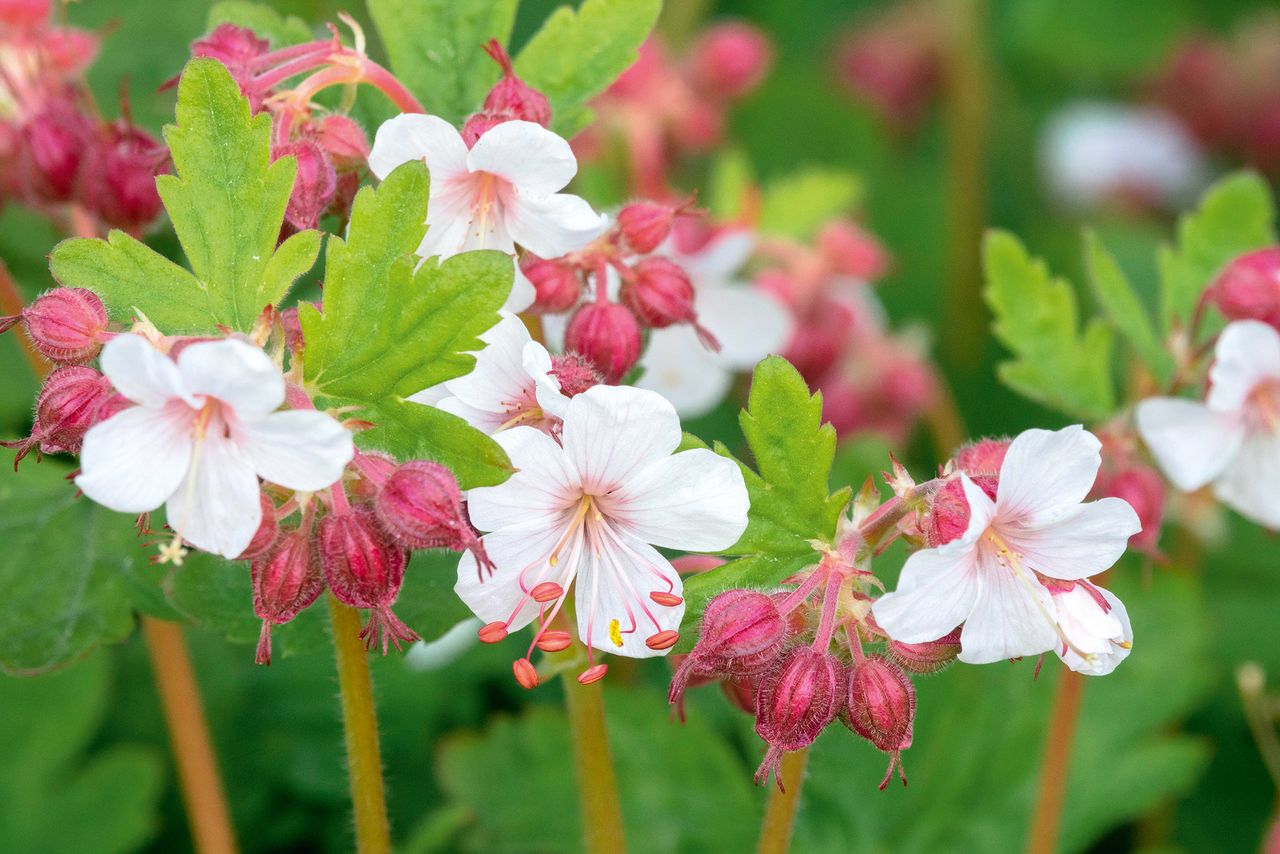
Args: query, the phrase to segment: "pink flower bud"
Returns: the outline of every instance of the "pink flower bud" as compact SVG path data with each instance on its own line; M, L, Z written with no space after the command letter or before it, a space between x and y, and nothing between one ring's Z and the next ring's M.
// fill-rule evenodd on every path
M559 383L563 396L571 398L602 382L601 374L583 357L573 354L552 357L552 366L551 373Z
M1280 329L1280 247L1269 247L1241 255L1229 263L1207 290L1205 298L1231 320L1256 319Z
M446 548L455 551L470 550L476 559L478 568L493 570L478 535L470 523L455 477L447 468L437 463L423 460L413 460L402 465L389 476L378 492L374 505L377 517L387 532L409 549Z
M1139 463L1134 463L1117 472L1100 474L1098 482L1094 486L1093 494L1099 497L1115 497L1126 501L1138 516L1143 529L1129 538L1130 547L1155 556L1164 513L1166 490L1164 479L1152 468Z
M363 501L374 501L378 493L398 468L398 462L389 455L378 452L357 451L351 465L360 476L358 480L347 484L349 493L353 499Z
M268 41L257 36L252 30L226 23L217 26L210 34L194 42L191 47L193 56L213 58L226 66L250 102L254 114L261 109L267 90L254 82L255 61L269 51L270 45Z
M407 558L407 552L389 537L378 524L373 511L364 506L332 513L321 520L318 538L321 564L330 589L338 600L354 607L369 609L369 620L360 634L370 651L380 643L385 655L391 642L400 650L402 642L417 640L419 636L390 611L402 585Z
M51 6L50 0L0 0L0 23L15 29L36 29L49 20Z
M544 94L526 84L515 74L510 57L496 39L491 39L484 49L502 69L502 77L488 94L484 102L484 111L512 119L534 122L545 127L550 124L552 113L550 103Z
M617 222L622 238L633 251L640 254L652 253L671 233L673 222L682 208L651 201L632 202L622 207L617 216Z
M337 171L349 171L361 168L367 163L370 147L367 136L362 128L353 120L347 116L338 114L330 114L320 120L316 133L315 139Z
M60 363L79 363L93 358L100 349L102 335L107 329L107 314L104 306L97 294L85 289L59 287L44 293L23 310L21 317L24 326L37 350L52 361Z
M720 594L709 601L703 613L698 641L674 673L669 692L669 703L679 703L691 678L698 676L746 676L760 673L776 660L786 639L786 622L772 597L756 590L734 589Z
M285 156L293 156L296 161L296 174L292 193L286 209L286 221L295 228L301 230L316 227L320 217L335 199L337 183L336 170L320 146L313 140L303 138L275 148L272 153L272 159L277 160Z
M466 119L462 129L461 135L466 146L470 149L487 132L498 125L511 120L509 117L487 112L474 113Z
M650 257L641 260L632 267L632 277L624 282L620 295L621 300L645 326L663 328L677 323L692 322L696 317L693 286L683 268L671 260L660 257Z
M833 655L800 645L787 653L779 667L766 674L760 681L756 701L756 733L770 745L755 776L757 784L765 782L772 773L781 789L784 783L778 775L783 752L803 749L812 743L818 735L839 713L847 701L846 670Z
M56 369L47 378L37 400L35 424L31 435L25 439L14 442L0 442L3 446L18 449L14 464L16 470L19 462L33 449L38 448L41 453L78 453L85 434L92 426L117 411L116 402L119 398L106 378L91 368L80 366L67 366Z
M925 520L924 529L930 547L936 547L952 541L963 535L968 526L970 510L961 479L955 477L947 480L933 496ZM994 500L997 492L997 477L986 475L971 476L972 481Z
M535 290L535 300L531 309L535 314L557 313L567 311L575 305L581 295L582 286L581 281L574 267L562 261L542 259L527 254L521 265L521 270L533 285Z
M40 39L41 60L47 69L65 79L75 78L85 73L96 58L101 44L100 38L96 33L71 27L58 27L44 30Z
M819 247L825 260L836 272L868 282L876 280L883 275L888 265L887 253L880 241L856 223L846 220L838 220L829 223L821 230L817 238Z
M825 297L810 310L802 313L790 340L786 346L784 354L810 383L817 383L838 363L845 352L857 327L857 318L852 308L844 303ZM765 289L790 302L790 297L783 292L784 283L781 276L760 276L760 283Z
M50 102L23 125L21 133L22 144L19 151L18 180L24 196L33 204L67 202L75 196L85 153L92 145L96 131L94 121L70 101L58 100Z
M890 639L887 645L888 652L894 661L907 671L918 674L926 674L940 671L954 661L961 650L960 639L960 629L958 628L947 635L934 641L919 643L904 643Z
M168 147L150 135L123 120L107 127L88 152L81 187L81 197L84 204L110 226L133 232L139 231L156 219L162 207L154 178L164 170L169 157Z
M269 497L264 492L260 492L261 521L250 542L236 560L254 560L272 548L278 538L279 530L275 506Z
M268 551L254 559L251 568L254 598L254 612L263 622L256 655L257 664L271 664L271 628L290 621L302 610L316 600L324 588L324 576L309 533L298 529L286 534Z
M1009 439L998 439L986 438L962 447L956 452L954 458L955 468L968 474L972 477L978 475L987 475L998 476L1010 443Z
M594 364L608 383L616 384L629 372L639 358L642 343L639 325L634 314L626 307L613 303L592 302L582 305L572 316L566 329L565 338L566 350L584 357Z
M893 771L897 767L905 785L906 780L901 763L900 752L912 746L912 727L915 710L915 693L913 684L901 668L892 662L879 656L872 655L853 665L848 684L848 723L851 728L881 750L891 755L890 765L879 787L885 789Z
M740 97L756 87L764 77L772 61L772 46L767 36L757 28L741 22L728 22L711 27L698 40L692 50L692 72L695 82L704 90L721 98L730 99Z

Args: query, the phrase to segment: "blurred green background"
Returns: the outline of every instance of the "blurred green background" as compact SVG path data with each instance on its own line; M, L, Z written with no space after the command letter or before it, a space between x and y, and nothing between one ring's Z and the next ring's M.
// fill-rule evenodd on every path
M1280 573L1273 539L1235 518L1223 545L1200 550L1172 530L1164 543L1177 560L1155 568L1132 556L1113 573L1111 584L1130 607L1137 639L1134 654L1113 676L1089 682L1072 764L1062 842L1064 851L1256 851L1277 798L1245 723L1232 672L1244 660L1280 674ZM916 321L930 329L970 435L1002 434L1063 421L997 385L993 367L1003 354L986 333L984 312L955 312L946 291L958 279L948 256L946 122L936 103L911 134L894 133L835 84L832 56L846 29L887 5L846 0L673 2L662 25L677 44L709 17L739 16L765 29L776 43L776 64L763 86L733 111L728 134L764 181L808 163L856 170L864 182L861 216L897 259L879 292L895 325ZM398 656L373 661L394 834L403 851L559 852L576 850L578 819L560 695L553 685L528 694L511 682L509 649L473 647L446 669L417 670ZM1057 662L1037 681L1026 663L956 668L919 682L915 745L903 757L911 786L876 792L885 758L836 725L815 746L797 824L795 851L1015 851L1024 844ZM137 636L51 675L0 680L0 850L24 852L183 851L190 845L145 652ZM987 152L978 172L986 189L985 224L1013 230L1067 278L1081 280L1080 219L1052 205L1036 167L1037 138L1053 109L1078 98L1132 100L1181 38L1200 31L1225 32L1265 3L1200 0L1023 0L990 3L978 39L989 84ZM351 839L332 655L319 632L309 632L269 669L253 666L251 646L226 642L221 631L193 628L188 632L241 843L246 851L343 851ZM692 692L685 726L669 720L664 662L612 664L605 692L630 844L635 851L734 852L752 849L766 793L750 783L761 750L750 721L710 688ZM152 131L171 118L173 94L156 88L181 69L210 5L196 0L151 5L123 0L85 0L68 8L71 23L110 32L91 78L101 105L114 105L121 79L128 81L136 121ZM1087 217L1148 297L1155 289L1154 247L1172 234L1172 216L1107 209ZM60 236L40 218L11 205L0 218L0 255L30 296L51 285L44 256ZM9 335L0 340L0 430L7 438L25 431L36 386ZM839 474L855 484L884 465L881 444L851 443L838 462ZM358 4L295 1L272 4L317 25L345 9L368 21ZM523 0L514 43L527 38L556 3ZM737 444L727 407L691 429ZM949 338L978 333L983 343L976 358L946 358ZM920 472L939 462L920 438L906 452ZM35 558L26 571L47 571Z

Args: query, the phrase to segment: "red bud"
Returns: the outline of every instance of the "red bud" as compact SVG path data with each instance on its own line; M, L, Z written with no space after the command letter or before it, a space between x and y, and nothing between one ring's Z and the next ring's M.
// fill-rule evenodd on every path
M296 163L296 173L292 192L286 210L286 219L290 225L299 230L315 228L321 215L329 208L336 195L337 181L336 171L331 161L317 142L304 138L276 147L272 153L273 161L286 156L294 156Z
M836 716L847 702L847 687L845 670L834 656L802 645L788 652L779 667L762 677L756 699L756 733L770 745L755 777L757 784L766 781L771 772L781 789L783 782L778 776L782 753L806 748Z
M101 338L108 326L106 310L100 298L94 292L80 288L56 288L43 294L22 311L22 321L37 350L52 361L63 363L77 363L91 359L99 352Z
M535 288L535 300L531 309L535 314L558 313L567 311L577 303L581 295L582 285L577 273L572 266L561 261L541 259L527 254L521 265L521 270Z
M534 122L545 127L550 124L552 113L549 101L544 94L526 84L515 75L510 58L497 39L491 39L484 49L502 69L503 76L488 94L484 102L484 111L513 119Z
M108 380L92 368L80 366L67 366L56 369L47 378L36 403L36 417L32 433L28 438L14 442L0 442L3 446L19 449L14 462L15 467L32 449L37 448L43 453L78 453L85 434L92 426L118 411L123 399L114 392Z
M673 222L681 208L653 201L642 201L628 204L622 207L617 216L617 222L622 238L633 251L640 254L647 254L656 250L671 233Z
M777 659L787 636L786 622L772 597L758 591L734 589L719 594L708 602L701 621L699 638L693 649L675 671L669 690L669 703L679 703L691 678L697 676L744 676L760 673Z
M1214 305L1230 320L1256 319L1280 329L1280 247L1269 247L1244 254L1231 261L1207 290L1206 299Z
M153 222L160 213L162 206L154 178L165 169L169 156L168 148L157 139L125 121L119 121L107 127L88 151L83 173L81 194L84 204L110 226L136 232Z
M96 132L95 122L70 101L57 100L49 102L42 110L31 117L22 127L18 167L18 182L26 198L33 204L68 202L75 196L85 154L93 144Z
M955 468L968 474L972 477L978 475L998 476L1011 440L986 438L974 443L963 446L956 453L954 458Z
M626 307L613 303L592 302L582 305L571 317L565 333L565 346L568 351L585 357L599 370L607 383L616 384L629 372L639 358L642 343L640 328L635 316Z
M302 610L316 600L324 588L324 578L309 534L296 529L283 536L274 548L254 560L251 569L254 597L254 612L263 622L256 658L257 664L269 664L271 657L270 633L272 626L289 622Z
M275 506L269 497L264 493L260 493L261 519L259 526L248 545L236 560L253 560L265 553L274 545L279 533L279 527L277 519Z
M970 510L961 479L956 477L946 480L933 496L924 526L930 546L939 546L958 538L967 530L970 516ZM997 489L997 478L989 475L977 475L970 479L994 500Z
M340 171L348 171L361 168L366 164L370 149L367 136L362 128L353 120L347 116L338 114L331 114L321 119L316 134L316 141L329 158L334 167Z
M388 477L378 493L374 506L379 520L387 531L409 549L444 548L455 551L470 550L476 559L479 568L493 570L477 533L471 525L454 476L447 468L434 462L415 460L403 464Z
M391 608L402 585L407 558L405 550L391 541L378 524L371 509L359 507L329 515L322 519L319 528L320 557L326 580L335 597L353 607L370 609L369 620L361 634L370 650L380 642L385 655L391 642L399 649L402 641L415 641L419 636L392 614Z
M648 257L633 265L631 278L624 282L620 295L621 300L641 322L650 327L659 328L695 320L694 289L684 270L674 262L662 257Z
M891 754L890 766L880 785L881 791L885 788L896 765L905 785L906 779L901 766L900 751L911 747L915 702L914 686L901 668L884 658L872 655L854 665L848 684L848 722L851 728L881 750Z
M209 57L217 60L226 66L250 102L252 111L256 113L261 109L267 90L252 81L256 72L255 61L269 51L270 45L267 40L259 38L252 30L227 23L219 25L208 35L192 44L192 55L198 57Z
M740 97L755 88L764 77L772 61L772 47L767 36L757 28L741 22L728 22L711 27L697 40L692 53L692 71L694 79L703 90L718 97L728 99Z
M938 672L954 661L961 650L960 639L960 629L958 628L947 635L934 641L919 643L905 643L890 639L887 645L887 649L893 660L905 670L912 673L923 674Z

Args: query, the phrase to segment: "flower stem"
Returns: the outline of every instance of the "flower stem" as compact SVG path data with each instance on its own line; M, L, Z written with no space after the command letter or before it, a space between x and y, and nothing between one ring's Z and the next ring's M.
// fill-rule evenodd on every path
M157 690L166 722L195 850L201 854L228 854L237 850L227 805L184 636L178 624L143 616L141 624Z
M1064 668L1057 689L1045 747L1043 764L1027 850L1032 854L1051 854L1058 850L1058 840L1065 798L1071 748L1085 683L1085 677L1074 671Z
M779 774L780 778L786 782L786 789L776 788L770 794L763 822L757 850L758 854L785 854L789 849L796 811L800 796L810 750L806 749L785 753L782 759Z
M583 846L586 854L620 854L626 850L619 795L606 729L602 682L582 685L567 672L560 677L564 684L583 828Z
M376 718L367 653L360 639L361 621L358 611L341 603L330 594L328 600L338 676L347 754L349 782L354 815L356 850L362 854L385 854L390 851L390 833L386 807Z

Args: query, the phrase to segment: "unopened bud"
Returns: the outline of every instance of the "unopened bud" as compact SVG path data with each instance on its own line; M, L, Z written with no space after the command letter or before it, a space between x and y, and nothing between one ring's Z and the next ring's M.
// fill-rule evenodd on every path
M958 628L947 635L934 641L919 643L905 643L890 639L887 645L888 652L894 661L907 671L918 674L926 674L940 671L954 661L961 650L960 639L960 629Z
M1159 474L1148 466L1136 464L1101 480L1095 487L1095 493L1105 497L1114 497L1122 499L1130 505L1137 515L1142 526L1140 531L1130 537L1129 543L1134 549L1151 554L1156 553L1164 511L1166 496L1165 482Z
M0 24L4 24L6 28L23 29L34 29L43 25L49 19L51 8L51 0L0 0Z
M535 288L535 299L530 311L540 314L559 313L567 311L575 305L580 298L582 289L581 281L574 267L560 260L538 258L527 254L521 264L521 271Z
M702 89L710 94L727 99L740 97L755 88L764 77L772 61L772 47L767 36L757 28L741 22L728 22L711 27L699 38L692 51L692 71L695 80Z
M491 129L511 119L505 116L484 112L470 115L464 123L461 133L464 143L469 148L473 147L480 138Z
M980 475L998 476L1011 443L1009 439L1000 439L986 438L962 447L956 452L954 458L955 468L968 474L972 477Z
M37 400L35 424L31 435L25 439L14 442L0 442L5 447L18 448L14 463L15 468L30 451L37 448L43 453L78 453L85 434L92 426L120 410L118 402L124 400L114 392L109 381L95 370L82 366L67 366L56 369L48 376Z
M261 109L267 90L254 82L256 60L270 50L270 42L259 37L251 30L228 23L224 23L217 26L210 34L194 42L191 47L193 56L213 58L223 64L230 72L250 102L251 110L255 113Z
M1280 329L1280 247L1269 247L1244 254L1231 261L1207 290L1205 297L1230 320L1256 319Z
M553 356L551 374L559 381L561 393L566 397L571 398L599 384L603 381L599 372L585 358L575 354Z
M936 547L952 541L963 535L967 529L970 516L969 504L960 477L949 478L933 495L925 521L924 530L930 546ZM994 500L997 492L997 478L989 475L976 475L970 479Z
M640 328L635 316L627 307L613 303L592 302L582 305L572 316L566 329L565 338L565 350L585 357L598 369L606 382L616 384L629 372L639 358L642 343Z
M378 493L374 506L379 520L388 532L409 549L444 548L455 551L470 550L479 568L493 571L478 534L471 525L455 478L447 468L437 463L421 460L414 460L403 464L386 479Z
M502 77L488 94L484 102L484 111L512 119L534 122L545 127L550 124L552 113L550 103L544 94L526 84L515 74L510 57L496 39L491 39L484 49L502 69Z
M265 553L274 545L279 533L279 527L276 515L276 508L272 501L264 492L260 492L261 520L258 527L246 548L236 559L241 560L253 560Z
M671 233L674 220L684 206L675 206L653 201L632 202L622 207L617 216L617 222L622 238L633 251L640 254L648 254L656 250Z
M125 121L121 121L108 126L90 148L83 172L81 195L82 202L109 226L132 232L140 231L156 219L163 209L154 178L164 170L169 157L168 147L149 134Z
M299 529L285 534L272 549L256 558L251 567L255 614L263 621L256 657L257 664L269 664L271 659L271 628L290 621L302 610L316 600L324 588L324 577L309 534Z
M833 270L866 282L877 280L884 272L888 265L887 252L877 239L856 223L846 220L836 220L823 227L818 236L818 244L824 258Z
M675 671L669 690L669 702L678 704L690 679L695 676L745 676L762 672L778 657L787 638L786 622L771 595L752 590L735 589L719 594L708 602L701 621L699 638L692 650Z
M761 678L756 701L756 733L770 745L755 777L757 784L764 782L773 773L780 789L784 783L778 776L783 752L803 749L812 743L818 735L836 716L848 701L845 669L833 655L800 645L787 653L779 667Z
M623 284L620 295L622 301L644 325L655 328L662 328L678 323L691 322L696 319L695 296L693 286L683 268L671 260L660 257L650 257L641 260L632 267L632 276Z
M328 585L337 599L353 607L370 609L369 620L361 634L370 650L380 643L385 655L390 642L400 649L400 642L418 640L418 635L396 617L391 610L403 581L407 553L384 533L370 509L359 507L329 515L321 520L318 537L321 562Z
M18 182L27 199L34 204L67 202L75 197L85 154L92 145L96 131L94 121L71 101L53 101L31 117L22 127L18 167Z
M905 786L906 780L901 763L900 753L911 746L913 721L915 712L915 693L913 684L900 667L884 658L872 655L854 664L848 683L848 722L851 728L881 750L891 755L890 765L880 785L881 790L885 789L896 765Z
M52 361L60 363L77 363L91 360L99 351L103 334L108 326L106 310L100 298L94 292L81 288L56 288L41 295L22 311L21 320L35 347L40 353Z
M338 171L349 171L361 168L367 163L370 148L367 136L362 128L353 120L347 116L339 114L330 114L320 120L316 134L316 141Z
M299 230L315 227L320 217L334 200L337 187L337 178L334 166L318 143L309 139L299 139L274 148L271 159L276 160L290 155L296 160L296 173L292 192L286 210L286 219L290 225Z

